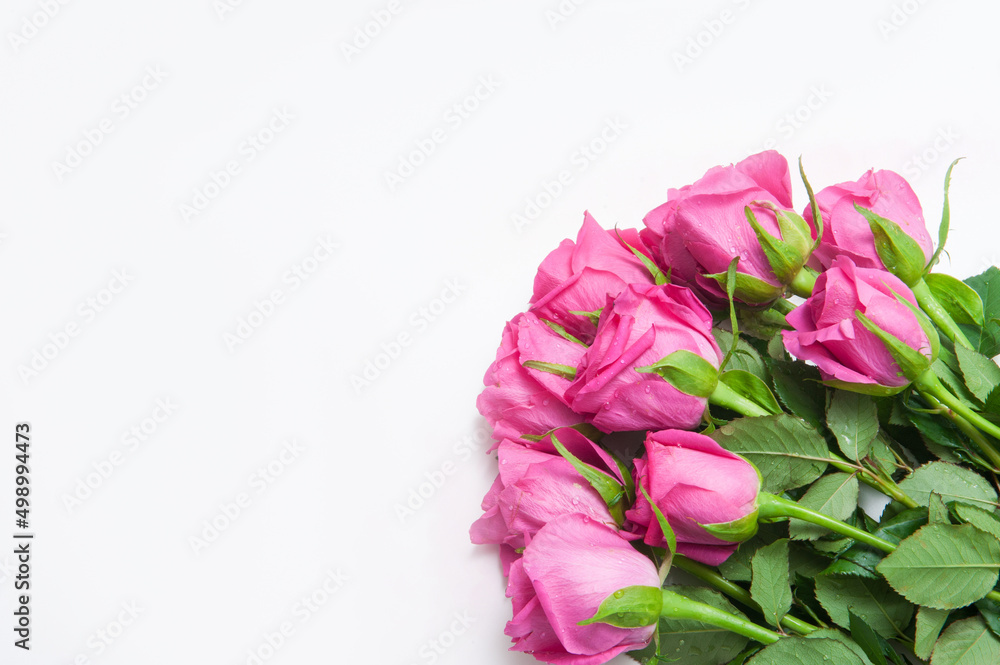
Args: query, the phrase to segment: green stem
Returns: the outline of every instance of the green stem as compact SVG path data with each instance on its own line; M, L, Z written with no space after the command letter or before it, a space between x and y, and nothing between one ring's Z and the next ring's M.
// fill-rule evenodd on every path
M790 290L796 295L805 298L809 298L812 294L818 274L810 268L803 266L789 285Z
M726 579L715 570L703 564L696 562L681 555L675 554L672 561L673 565L685 571L719 591L748 607L760 612L761 608L752 598L749 592L742 587ZM781 621L782 625L800 635L806 635L820 628L800 619L786 614Z
M940 411L940 414L951 420L956 427L968 437L969 437L980 451L992 446L983 434L966 420L932 396L928 394L923 394L923 397L928 401L931 406ZM981 463L986 465L985 460L978 458ZM994 466L995 470L1000 470L1000 467Z
M772 303L772 308L781 314L786 315L793 311L797 307L785 298L779 298Z
M758 496L759 519L763 519L787 517L800 519L823 527L879 549L886 552L891 552L896 549L895 545L864 531L805 507L799 504L775 495L761 492Z
M664 618L694 620L720 627L745 636L765 644L770 644L778 641L781 637L778 633L760 626L730 613L707 604L692 600L667 589L662 589L663 603L660 616Z
M982 417L949 392L934 373L929 368L917 378L913 385L923 394L936 399L942 403L962 418L983 432L995 438L1000 439L1000 427ZM995 446L987 440L980 438L980 440L972 440L979 446L981 451L995 467L1000 468L1000 455Z
M938 302L923 279L921 279L911 287L919 305L929 317L945 334L953 343L972 349L973 347L949 313Z
M746 416L754 417L774 415L769 411L731 389L720 380L715 390L709 397L709 402L729 409Z

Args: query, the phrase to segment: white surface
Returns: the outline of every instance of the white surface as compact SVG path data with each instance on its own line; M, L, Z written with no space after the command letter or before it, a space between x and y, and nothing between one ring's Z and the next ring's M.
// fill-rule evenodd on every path
M606 227L638 225L644 213L715 164L734 162L773 142L791 160L802 154L815 187L856 178L869 167L894 169L912 178L935 236L944 170L952 158L967 156L954 177L950 273L965 278L999 259L996 194L999 6L990 3L844 2L581 2L565 20L552 24L560 2L400 1L390 23L349 61L341 47L390 3L244 0L220 18L214 0L68 2L16 50L10 39L46 2L9 0L0 14L0 85L6 100L0 136L0 308L5 314L0 381L6 454L0 456L0 538L9 543L13 528L13 424L24 419L33 425L33 650L23 654L5 626L0 663L247 663L249 650L262 648L268 663L529 663L531 657L506 653L509 607L494 550L470 545L466 531L495 472L474 402L506 321L526 305L536 264L564 237L574 236L586 208ZM179 208L231 161L240 170L202 213L185 223ZM572 181L531 224L517 232L511 218L564 169ZM243 492L250 502L208 548L196 553L189 540ZM391 192L384 176L421 141L444 139L413 175ZM24 382L17 369L72 322L79 330L38 375ZM225 337L276 289L281 297L271 316L231 353ZM106 119L113 130L61 181L52 166ZM359 393L350 380L403 332L411 342ZM68 511L65 499L118 449L121 461L82 504ZM134 450L122 434L154 414L158 399L177 406ZM321 589L330 570L350 577L320 606L306 612L299 599ZM98 653L98 630L114 628L124 602L141 607L139 616ZM401 520L396 511L431 475L445 478L420 508ZM123 269L131 280L98 314L88 304ZM610 146L591 160L578 153L614 121ZM0 610L12 626L12 580L0 570ZM274 140L258 151L242 143L273 121ZM448 110L478 90L481 100L466 119ZM693 62L677 66L690 38L707 45ZM294 629L272 655L265 646L284 621ZM255 470L272 462L281 475L265 486ZM304 283L287 274L297 266L316 269ZM316 247L320 236L340 245L331 257ZM451 282L460 293L445 305L436 301ZM275 463L291 438L302 449ZM911 160L926 151L930 163L923 170Z

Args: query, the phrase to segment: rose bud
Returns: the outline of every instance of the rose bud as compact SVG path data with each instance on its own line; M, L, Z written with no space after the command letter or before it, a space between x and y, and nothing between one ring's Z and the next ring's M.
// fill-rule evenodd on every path
M493 428L493 436L497 441L507 439L525 441L524 436L542 436L554 428L582 423L588 419L570 409L565 392L586 349L582 344L565 339L530 312L519 314L506 325L495 360L488 369L484 378L485 389L477 398L477 407Z
M690 429L698 424L706 407L707 398L683 393L656 374L636 370L651 365L679 350L689 351L706 360L716 369L721 365L722 355L711 331L712 316L689 289L673 285L634 285L629 285L616 299L609 298L600 318L594 343L586 351L576 379L567 391L573 410L593 415L591 424L605 432L674 428Z
M642 261L629 247L635 248L651 261L636 229L603 230L589 213L585 213L584 221L575 242L566 239L543 260L536 275L530 310L540 318L562 325L573 335L588 342L593 338L597 326L583 312L593 312L603 307L608 296L616 297L628 283L654 284L654 278Z
M513 603L513 619L506 625L505 634L513 638L512 650L530 653L543 662L567 665L596 665L607 662L622 652L643 648L652 638L657 625L624 628L602 623L578 624L592 618L606 598L621 589L635 586L660 587L658 572L652 561L639 553L615 530L580 514L569 514L547 523L530 542L521 558L512 564L507 592Z
M749 157L735 165L714 167L696 182L679 190L669 189L667 202L646 215L644 219L647 229L640 235L649 246L657 246L662 267L670 269L672 281L692 287L713 306L726 302L725 278L728 267L734 257L740 256L737 272L736 297L747 304L765 304L782 295L807 260L812 247L808 224L792 210L790 176L786 159L774 151L766 151Z
M824 228L821 241L814 253L817 262L826 270L838 256L847 256L860 268L876 268L891 271L908 284L913 284L920 277L933 252L933 243L927 230L920 203L907 181L894 172L886 170L869 170L855 182L845 182L825 188L815 195ZM902 234L898 238L887 237L882 251L892 251L895 255L888 266L877 249L875 231L881 235L894 233L895 229L878 220L870 221L857 207L871 211L874 215L897 225ZM811 209L807 207L803 215L811 226L815 226Z
M541 527L558 517L572 513L578 513L614 527L616 522L603 498L557 450L552 440L553 436L576 458L622 485L623 479L616 463L606 452L578 431L570 428L562 428L538 442L525 445L506 440L498 448L499 473L493 485L483 500L484 515L471 526L470 535L473 543L506 545L516 550L524 547Z
M737 549L738 543L751 538L757 532L757 501L761 486L760 474L753 465L741 457L727 451L709 437L698 433L675 430L648 433L645 444L646 452L644 458L635 460L637 485L641 486L661 512L674 532L678 553L709 565L718 565ZM639 492L633 509L625 512L635 531L651 546L666 547L666 542L658 521L646 498Z
M937 354L938 336L933 327L917 307L913 293L900 279L880 268L858 268L848 256L839 256L817 279L813 295L785 317L794 330L782 332L785 348L796 358L816 364L825 382L833 386L870 394L883 395L899 392L930 366Z

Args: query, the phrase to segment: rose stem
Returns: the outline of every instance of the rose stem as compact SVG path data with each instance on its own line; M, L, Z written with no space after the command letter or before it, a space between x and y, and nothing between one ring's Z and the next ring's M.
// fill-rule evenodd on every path
M675 553L672 560L673 565L683 570L748 607L760 612L760 606L752 600L750 593L738 585L726 579L717 572L711 568ZM820 628L790 615L785 615L780 622L787 628L801 635L806 635Z
M935 409L939 409L942 414L954 423L956 427L972 440L978 449L981 450L990 446L989 442L981 432L965 419L960 416L951 409L944 405L934 397L928 394L923 394L923 396Z
M830 458L825 460L839 470L849 473L857 473L861 481L888 496L902 503L909 508L917 507L917 503L900 490L892 481L881 478L862 466L853 465L831 453ZM720 381L716 389L709 398L710 402L749 417L759 417L775 415L757 404L737 393Z
M969 349L974 348L950 315L938 302L923 279L921 279L911 287L919 305L952 342L959 344Z
M770 644L778 641L781 637L778 633L707 604L692 600L667 589L662 589L663 603L660 616L664 618L697 620L707 624L714 625L745 636L765 644Z
M929 368L914 381L914 385L922 394L935 398L961 417L982 431L1000 440L1000 428L975 412L950 393L933 372ZM1000 453L988 440L983 439L975 441L982 451L996 468L1000 468Z

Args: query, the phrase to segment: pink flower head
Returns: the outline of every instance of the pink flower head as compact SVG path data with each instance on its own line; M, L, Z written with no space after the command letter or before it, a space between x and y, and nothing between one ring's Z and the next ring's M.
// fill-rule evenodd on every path
M688 288L672 285L634 285L630 285L615 299L609 298L600 318L596 338L582 360L582 367L567 394L575 411L592 415L592 424L605 432L673 428L693 428L699 423L707 403L706 398L683 394L656 374L637 372L636 368L652 365L676 350L685 350L698 354L716 367L721 363L722 355L711 332L712 316Z
M651 274L626 244L648 254L635 229L617 230L603 230L589 213L585 213L584 221L575 242L566 239L542 261L535 278L531 310L540 317L562 325L572 334L586 341L592 339L596 327L586 316L569 314L569 312L592 312L603 307L608 296L617 296L628 283L654 284Z
M905 387L911 381L905 377L884 343L855 316L858 310L877 326L896 337L908 346L932 359L932 344L913 311L897 299L897 294L916 307L916 300L910 289L898 278L882 269L857 267L846 255L834 259L829 268L818 277L812 296L785 317L794 330L782 332L785 348L798 359L814 363L819 369L824 380L842 381L854 384L870 384L893 388Z
M813 256L824 269L830 267L837 256L849 256L857 267L885 269L874 245L874 237L868 222L854 207L855 203L897 224L921 246L927 262L933 253L933 243L927 230L920 203L908 182L896 173L886 170L869 170L855 182L846 182L824 188L816 196L824 228L823 237ZM807 206L803 216L814 227L811 208Z
M498 452L500 470L495 482L483 500L484 515L471 526L470 535L473 543L506 545L515 549L523 548L545 524L565 514L576 513L588 516L598 522L614 526L615 522L601 496L555 449L550 435L536 443L524 445L507 440L501 442ZM572 455L623 483L620 471L612 458L596 444L575 429L561 428L553 433Z
M703 275L725 273L734 257L741 256L738 271L759 279L780 291L781 285L777 280L753 230L746 218L744 208L755 201L767 201L786 211L792 207L790 177L787 162L779 153L771 150L753 155L734 165L713 167L698 181L679 190L669 189L667 202L647 214L643 221L647 228L640 234L647 245L659 248L658 257L664 270L671 269L671 280L696 288L711 304L726 302L725 292L715 280ZM761 226L774 237L782 237L773 211L758 206L751 206Z
M597 665L607 662L624 651L644 648L653 636L656 625L634 628L621 628L601 623L579 626L578 623L592 617L605 599L619 589L631 586L660 586L657 570L650 560L633 549L627 541L613 529L580 514L569 514L546 524L525 549L523 557L511 565L507 595L512 598L513 616L504 632L513 639L513 650L531 653L540 661L565 665Z
M711 536L701 525L715 525L747 520L746 538L756 531L757 496L760 490L760 478L756 469L744 459L724 449L708 436L675 429L648 433L646 440L646 456L636 460L636 483L644 488L665 517L676 537L678 553L709 565L718 565L729 557L739 544ZM625 513L646 543L652 546L665 547L665 541L659 523L648 502L640 491L633 508Z
M571 384L570 380L556 374L526 367L522 363L531 360L576 367L587 349L583 346L565 339L539 320L533 313L521 313L506 325L496 358L487 371L483 381L486 387L477 400L477 407L493 428L493 436L497 441L507 439L525 441L524 435L543 435L554 428L586 422L586 418L574 412L565 397L565 391Z

